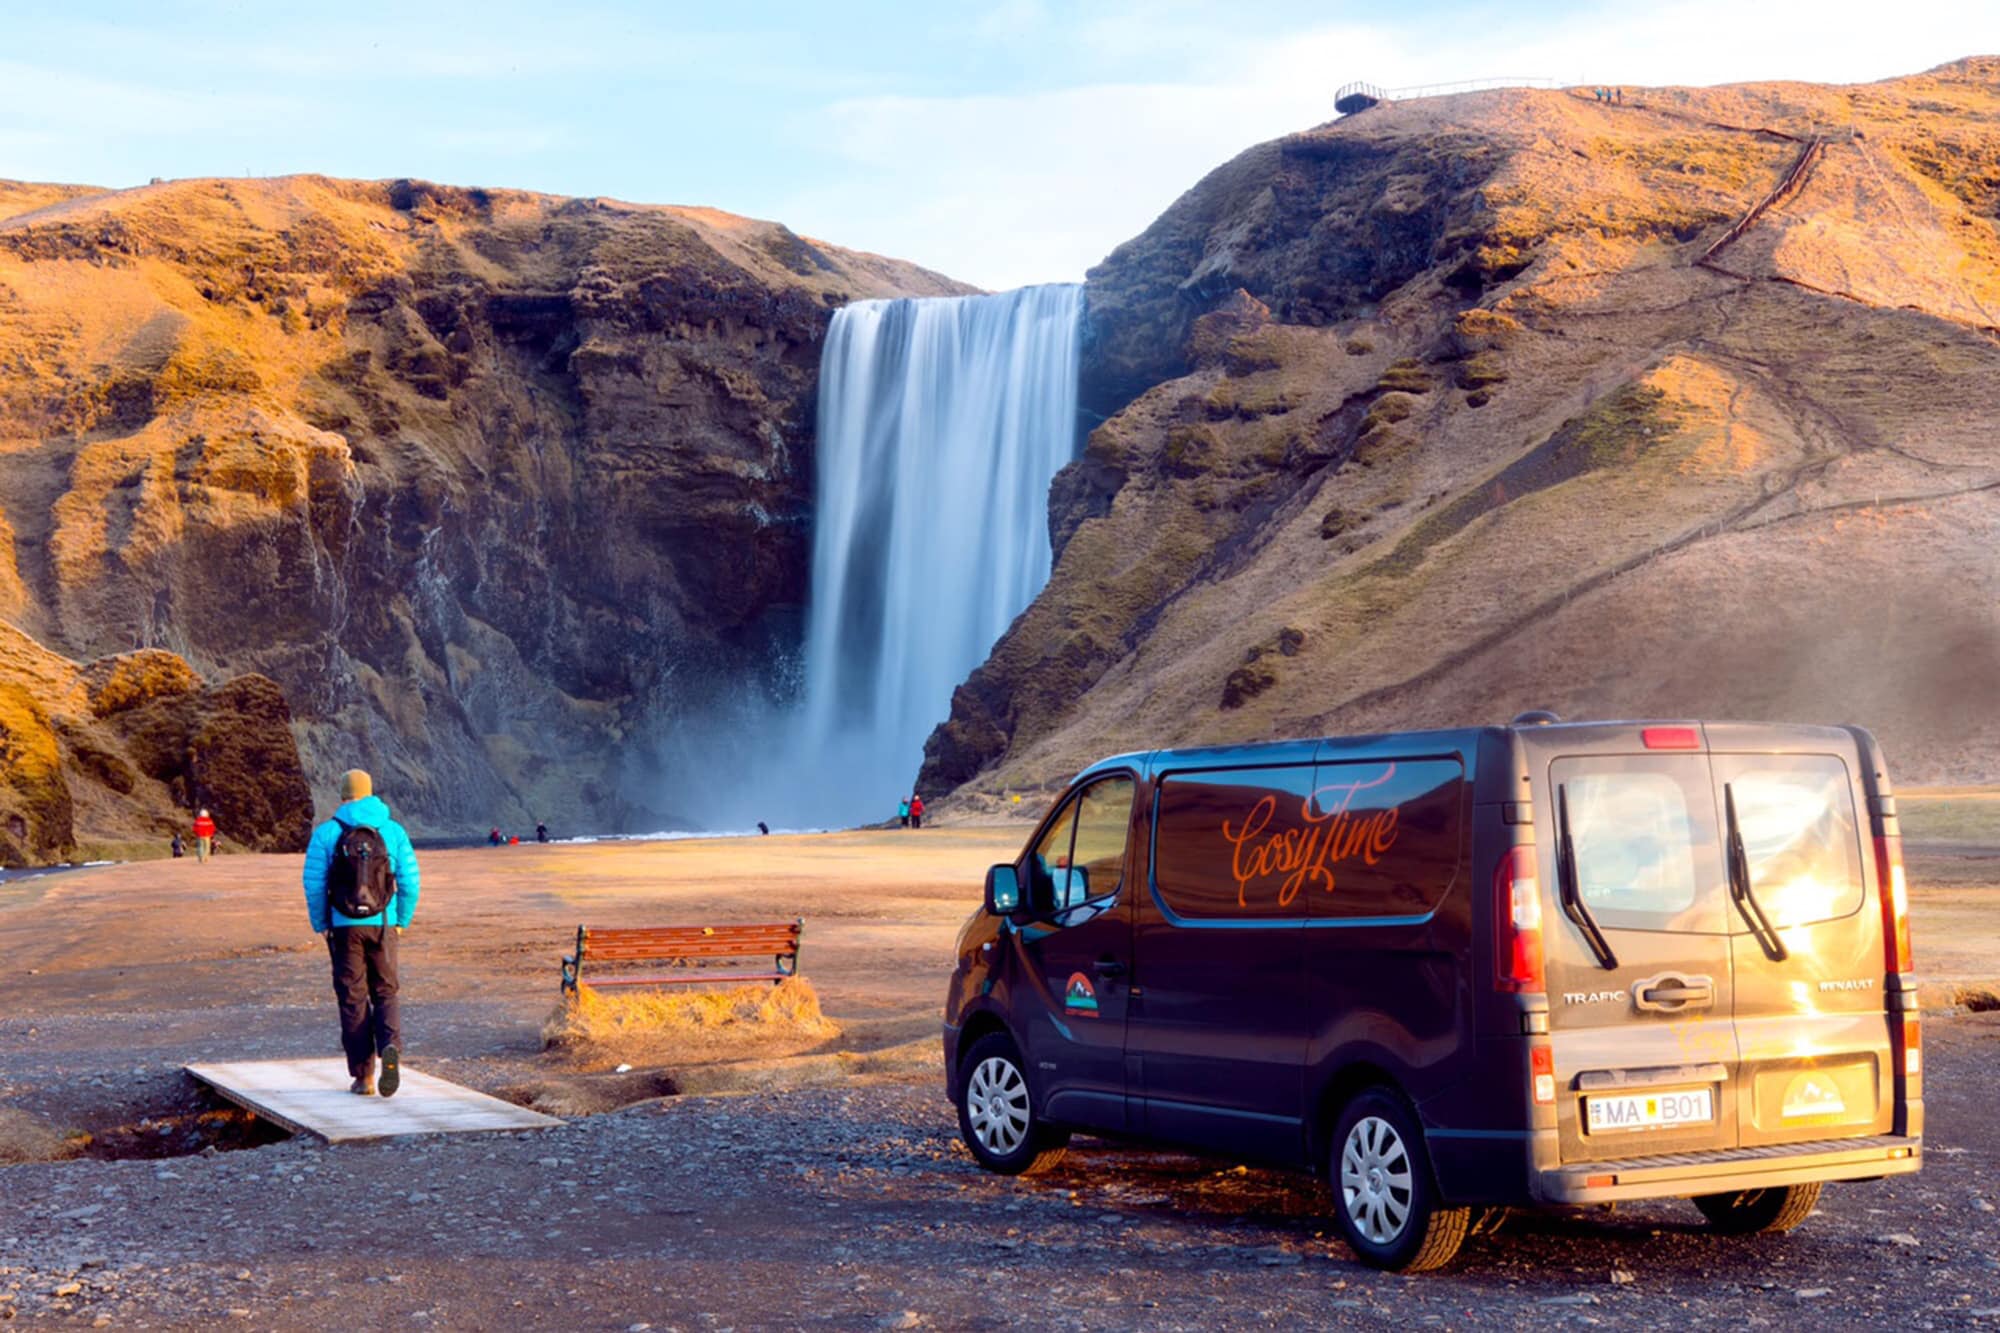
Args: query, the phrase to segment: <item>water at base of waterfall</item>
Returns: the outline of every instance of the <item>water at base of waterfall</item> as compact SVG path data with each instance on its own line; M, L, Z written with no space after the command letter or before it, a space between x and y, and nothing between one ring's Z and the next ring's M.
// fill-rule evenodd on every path
M1047 514L1049 483L1075 450L1080 286L1040 286L990 296L864 301L836 311L823 349L819 401L814 542L801 697L777 715L760 699L743 700L731 716L706 718L667 757L678 807L703 827L740 827L759 818L783 826L842 826L891 818L915 784L927 736L950 712L951 695L1048 580L1051 556Z

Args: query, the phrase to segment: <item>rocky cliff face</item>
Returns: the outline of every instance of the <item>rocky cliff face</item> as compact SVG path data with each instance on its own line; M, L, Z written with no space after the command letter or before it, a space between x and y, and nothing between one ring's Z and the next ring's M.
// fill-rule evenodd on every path
M783 666L806 590L814 385L820 341L833 308L858 297L962 291L927 271L804 240L781 227L714 212L401 183L304 179L183 182L109 194L31 185L0 190L0 618L78 660L142 648L171 649L205 677L261 672L287 697L306 770L324 807L338 771L360 765L418 829L465 829L543 819L560 828L658 827L675 813L655 806L643 764L653 734L722 688L755 688Z
M161 650L142 650L76 666L6 624L0 624L0 865L13 866L79 858L123 858L165 854L175 830L189 836L192 811L209 807L217 818L223 847L258 851L301 852L310 834L313 805L291 729L292 715L277 684L262 676L244 675L211 686L180 657Z
M1496 721L1533 706L1581 717L1653 715L1856 721L1876 728L1906 779L1991 780L2000 733L2000 452L2000 61L1988 57L1880 85L1627 91L1623 106L1558 92L1504 91L1386 106L1254 149L1211 175L1089 276L1083 398L1103 420L1050 497L1059 559L1049 587L964 686L928 748L923 785L979 800L1056 781L1098 754L1157 745Z

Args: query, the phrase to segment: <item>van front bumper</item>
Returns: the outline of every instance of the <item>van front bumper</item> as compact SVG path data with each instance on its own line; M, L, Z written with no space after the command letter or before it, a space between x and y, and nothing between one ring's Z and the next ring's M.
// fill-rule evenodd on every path
M1531 1191L1538 1202L1557 1204L1592 1204L1667 1197L1688 1197L1822 1181L1862 1180L1917 1172L1921 1166L1922 1138L1885 1135L1872 1137L1813 1141L1776 1146L1729 1149L1576 1163L1532 1174Z

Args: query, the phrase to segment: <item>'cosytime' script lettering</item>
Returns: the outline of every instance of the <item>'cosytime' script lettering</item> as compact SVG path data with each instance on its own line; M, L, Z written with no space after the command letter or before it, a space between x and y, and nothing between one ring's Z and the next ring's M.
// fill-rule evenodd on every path
M1317 788L1301 802L1299 825L1273 832L1270 828L1279 808L1277 794L1264 794L1238 826L1224 819L1221 834L1232 846L1232 871L1239 888L1239 907L1247 906L1248 887L1254 882L1280 876L1277 906L1289 907L1309 884L1330 892L1336 887L1335 866L1356 857L1372 867L1391 849L1397 840L1399 806L1391 806L1357 815L1352 812L1357 796L1391 782L1396 767L1392 762L1375 778Z

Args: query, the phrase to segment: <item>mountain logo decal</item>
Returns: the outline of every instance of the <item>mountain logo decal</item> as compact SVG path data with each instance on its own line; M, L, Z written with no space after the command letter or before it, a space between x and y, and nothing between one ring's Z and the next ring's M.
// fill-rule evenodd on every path
M1808 1072L1796 1076L1787 1087L1780 1115L1785 1119L1812 1118L1842 1115L1845 1111L1844 1100L1837 1086L1831 1078L1822 1073Z
M1066 986L1064 1005L1065 1012L1094 1016L1099 1012L1099 1003L1091 981L1082 971L1071 974Z

